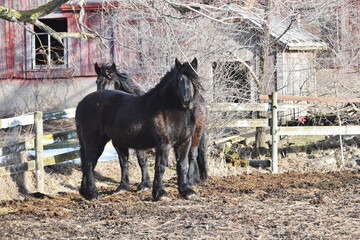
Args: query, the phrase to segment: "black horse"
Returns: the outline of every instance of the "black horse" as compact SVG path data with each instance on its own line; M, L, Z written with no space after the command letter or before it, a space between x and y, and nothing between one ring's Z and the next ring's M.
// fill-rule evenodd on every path
M109 85L113 83L116 90L120 90L131 94L138 95L145 93L126 73L121 73L116 70L116 65L114 64L110 65L102 64L100 68L96 62L95 64L95 70L98 76L96 82L97 86L97 90L105 90L106 85ZM142 179L141 183L137 187L138 190L151 189L151 182L149 173L148 168L146 153L145 151L135 150L138 159L138 163L141 169L142 175ZM116 190L128 190L129 186L122 185ZM125 172L129 170L124 169Z
M110 65L108 64L102 64L100 68L96 62L95 64L95 70L98 76L96 82L97 86L97 90L104 90L106 86L111 84L114 83L114 89L123 91L132 94L139 95L144 93L144 92L126 73L118 72L114 63Z
M189 162L188 177L189 184L192 185L200 182L206 179L208 175L207 166L207 157L206 153L207 145L207 139L204 131L207 121L208 112L206 102L199 92L193 102L195 116L197 120L196 123L196 129L192 139L191 149L189 154L193 154L196 153L196 161ZM108 85L114 84L114 88L131 94L139 95L145 93L127 74L117 71L115 64L102 64L101 67L95 62L95 70L98 77L96 81L97 86L97 90L103 90ZM150 185L150 180L148 170L146 155L141 151L136 151L139 165L140 165L142 172L142 181L138 187L140 189L148 188ZM189 159L194 159L194 157L189 157Z
M196 196L196 192L191 188L187 179L187 156L196 157L196 154L188 154L196 126L196 117L194 116L193 103L196 98L201 87L196 71L197 67L197 62L196 58L190 63L181 64L176 58L175 65L161 80L155 87L145 94L138 96L128 94L121 91L102 90L87 95L78 105L75 117L79 140L83 175L81 184L80 193L87 199L92 199L100 196L95 185L94 169L106 143L111 139L114 146L119 156L120 162L122 168L121 185L125 186L129 184L129 174L123 170L128 168L128 148L143 149L156 148L155 167L155 172L152 195L155 200L159 200L167 195L163 185L163 177L170 149L174 147L177 158L178 189L181 195L187 199Z

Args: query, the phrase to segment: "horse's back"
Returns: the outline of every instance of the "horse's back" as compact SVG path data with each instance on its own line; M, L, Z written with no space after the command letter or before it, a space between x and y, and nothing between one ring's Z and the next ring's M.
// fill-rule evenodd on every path
M101 119L103 118L106 111L111 111L112 108L115 108L116 103L121 102L123 98L128 97L128 94L120 91L112 90L101 90L89 94L82 99L79 103L76 110L75 119L77 125L93 125L100 124Z
M111 139L118 139L127 138L131 139L131 135L127 134L135 129L139 131L145 126L144 122L146 119L147 112L139 97L116 90L100 90L87 95L83 100L79 102L76 112L75 119L79 135L94 136L101 136L105 135Z

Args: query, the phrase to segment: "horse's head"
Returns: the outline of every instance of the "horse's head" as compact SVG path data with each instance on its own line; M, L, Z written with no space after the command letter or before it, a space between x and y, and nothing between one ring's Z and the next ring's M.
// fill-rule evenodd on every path
M116 66L114 63L111 65L102 64L100 68L96 62L95 65L95 70L97 74L97 78L96 82L97 86L97 90L100 90L105 89L105 86L113 81L115 74L116 70Z
M192 62L190 64L187 62L183 64L182 64L177 60L179 59L175 59L175 66L177 70L177 91L181 101L181 104L184 109L188 109L192 107L192 103L196 92L201 86L198 80L199 77L196 71L197 69L197 60L195 57Z

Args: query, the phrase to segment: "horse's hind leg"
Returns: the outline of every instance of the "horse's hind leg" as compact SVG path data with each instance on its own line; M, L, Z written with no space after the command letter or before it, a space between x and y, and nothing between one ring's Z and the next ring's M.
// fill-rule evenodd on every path
M86 198L88 200L92 200L92 199L100 197L100 196L97 189L95 185L94 166L96 155L96 151L92 150L87 150L87 148L81 147L81 166L83 174L80 191L80 194Z
M198 153L198 149L200 142L202 132L203 128L202 124L198 124L199 121L197 121L197 125L191 140L191 144L188 156L189 164L189 166L187 174L188 181L191 186L200 182L200 177L199 168L197 160Z
M150 182L150 178L148 168L146 153L145 151L136 150L136 153L139 165L141 169L142 175L142 180L140 184L138 185L137 189L139 190L143 190L150 189L151 187Z
M95 179L94 170L96 166L98 158L100 157L104 149L104 147L108 139L102 138L99 142L93 145L88 145L84 146L84 145L80 139L80 145L81 145L80 149L81 161L81 166L83 174L80 191L80 194L86 198L86 199L91 200L95 198L99 198L101 197L96 187L95 183Z
M208 138L206 132L202 132L204 133L202 134L198 148L198 153L197 158L196 158L199 170L200 180L201 181L205 181L208 177L208 165L207 150L207 146Z
M116 192L119 192L124 190L127 191L130 189L129 184L129 169L128 164L129 150L126 148L120 148L115 146L117 145L114 145L116 150L118 154L119 159L121 168L121 180L120 184L117 189Z

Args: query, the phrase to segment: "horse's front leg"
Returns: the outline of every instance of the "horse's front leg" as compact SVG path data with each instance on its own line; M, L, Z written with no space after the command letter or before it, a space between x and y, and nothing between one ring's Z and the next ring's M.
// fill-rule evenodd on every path
M116 190L116 192L124 191L128 191L130 189L129 184L129 170L128 163L129 151L127 148L123 148L115 147L116 151L117 151L120 163L121 169L121 180L120 184Z
M190 141L184 143L176 148L177 156L177 164L178 184L178 188L181 195L182 196L186 199L197 199L197 196L195 191L190 187L187 176L188 172L187 170L188 156L190 145ZM192 162L195 162L196 156L196 148L193 149L194 152L190 154L193 158Z
M138 158L138 163L141 169L142 175L142 180L140 184L137 186L138 190L143 190L150 189L151 187L150 182L150 178L148 168L146 153L145 151L136 150L137 160Z
M196 160L197 159L198 151L198 146L193 146L193 144L190 148L188 156L189 165L187 175L189 185L194 185L200 182L200 177L198 164Z
M171 146L169 145L163 145L161 146L156 148L155 167L155 173L153 185L153 189L152 193L154 200L166 200L168 195L167 193L164 189L163 182L163 175L165 171Z
M203 134L204 127L204 123L201 121L197 121L195 130L192 136L191 145L190 150L188 155L189 165L187 177L190 185L194 185L199 183L201 179L205 179L207 174L205 154L206 146L206 140L204 132ZM198 115L202 116L202 112L196 111L195 109L195 116Z

